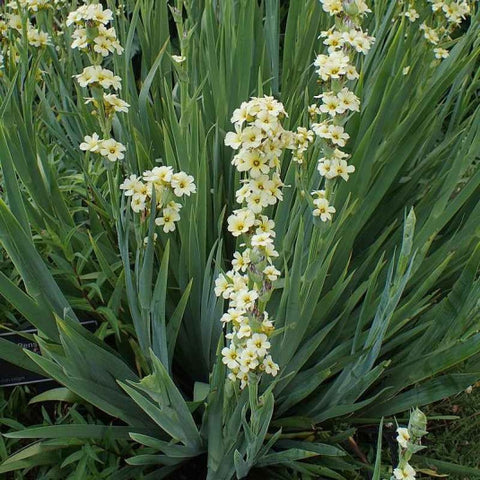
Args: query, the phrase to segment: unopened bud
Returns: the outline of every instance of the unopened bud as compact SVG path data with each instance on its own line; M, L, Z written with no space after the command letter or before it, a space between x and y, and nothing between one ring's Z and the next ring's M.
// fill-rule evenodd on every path
M417 408L412 411L410 415L410 419L408 428L411 433L413 437L419 438L423 436L427 433L426 426L427 428L427 418L425 414Z
M349 16L354 17L358 15L359 14L359 10L357 5L355 1L345 1L344 4L343 8L345 13Z

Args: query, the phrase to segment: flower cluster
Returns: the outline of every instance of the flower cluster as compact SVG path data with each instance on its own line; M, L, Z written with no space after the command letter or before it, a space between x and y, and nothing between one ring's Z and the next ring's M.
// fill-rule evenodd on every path
M125 146L111 138L107 139L100 139L97 133L93 133L92 136L85 136L83 141L79 147L82 151L86 151L98 154L112 162L123 159L124 157Z
M50 9L57 9L61 7L66 2L63 0L13 0L8 3L7 2L7 6L13 10L17 10L19 6L21 9L25 9L32 13L37 13L38 11Z
M421 23L420 28L423 32L424 37L427 41L435 46L433 50L435 58L442 59L449 57L449 51L441 45L447 42L451 41L451 34L470 13L470 8L469 3L465 0L447 0L443 1L433 0L427 0L431 5L431 9L433 13L433 18L430 24L430 20L425 20ZM410 22L414 22L421 17L415 8L413 3L409 3L401 14L407 18Z
M416 9L410 4L408 4L406 9L401 13L401 16L403 16L409 21L412 23L416 22L416 21L420 16Z
M180 220L180 211L182 204L175 202L176 198L190 195L196 192L196 188L193 177L183 172L174 173L172 167L168 166L160 166L144 172L140 178L135 175L131 175L120 185L120 189L124 191L124 195L130 198L130 203L132 210L136 213L141 213L143 218L149 213L151 208L153 197L155 197L156 210L155 214L158 215L155 219L156 225L161 226L166 234L167 233L175 230L175 223Z
M112 117L116 113L127 113L129 108L129 104L123 100L119 98L117 94L111 94L103 93L103 108L105 116L108 118ZM99 110L99 102L93 97L86 97L86 104L92 103ZM114 76L114 80L120 77ZM95 110L91 113L97 113L97 110Z
M26 37L29 45L38 48L45 47L50 44L50 37L47 32L43 31L32 24L29 15L35 15L41 10L49 8L57 8L61 3L44 0L22 0L18 2L16 0L8 3L6 6L10 11L6 15L5 19L0 26L1 35L6 35L8 29L13 30L19 39L24 33L24 25L26 30Z
M314 209L312 213L315 216L320 217L321 221L326 222L332 220L332 216L336 211L335 207L331 206L326 196L325 190L317 190L312 192Z
M109 22L113 21L113 12L109 9L104 9L102 5L98 3L79 6L77 10L69 13L66 23L66 26L75 25L75 29L72 35L73 41L71 47L73 49L78 49L90 54L98 54L105 57L112 53L123 54L123 48L117 39L116 32L113 27L108 27Z
M103 68L99 65L94 65L85 67L82 73L75 75L78 83L82 87L87 87L92 85L96 85L106 89L112 88L116 90L120 89L121 85L121 78L117 76L111 71L107 69Z
M303 164L304 160L304 154L308 149L310 145L314 142L314 132L304 127L297 127L297 131L294 133L293 138L294 146L292 156L292 160L299 164Z
M323 10L331 15L340 15L344 14L350 16L362 16L366 14L371 12L368 6L364 0L347 1L337 0L321 0Z
M463 0L447 0L443 1L433 0L428 0L429 3L431 3L431 7L433 12L443 15L449 24L460 25L463 20L470 14L470 7L467 1Z
M402 427L397 428L397 435L396 439L398 444L399 452L399 461L398 465L393 471L393 475L390 480L415 480L416 475L416 471L409 463L412 456L417 452L425 448L421 444L421 438L427 434L426 428L427 422L426 416L417 408L411 412L408 428Z
M14 55L14 49L10 48L8 34L9 28L4 16L3 12L0 12L0 79L3 75L3 70L5 67L5 58L9 58L13 54L15 58L18 54L15 51Z
M314 209L312 214L319 217L324 222L331 220L335 208L330 205L332 194L332 186L331 181L338 177L348 182L349 175L355 171L355 167L347 162L349 155L341 150L348 142L349 136L344 127L350 116L360 110L360 100L351 89L352 83L360 77L355 65L355 59L358 54L366 55L375 39L362 30L361 23L362 17L371 11L363 0L338 1L332 0L320 0L325 11L336 18L335 26L321 33L320 37L327 48L327 53L318 55L314 62L319 79L325 90L315 98L321 99L321 105L314 104L309 107L309 114L313 122L311 126L312 130L322 141L322 155L318 162L317 170L325 180L325 189L312 192Z
M243 207L234 211L228 218L228 230L236 237L243 236L242 251L235 252L231 270L219 276L216 280L215 294L229 301L228 309L221 320L227 326L229 345L222 350L223 362L230 370L229 379L233 381L240 380L240 387L244 388L248 384L250 375L264 372L273 376L277 375L279 367L273 360L269 352L271 345L269 339L274 330L274 325L265 308L273 291L273 284L281 274L272 262L279 255L274 246L275 233L273 221L265 214L265 210L283 199L282 191L283 183L280 176L280 157L285 149L291 149L297 161L301 161L303 153L313 139L313 133L304 128L299 128L296 132L285 130L281 122L287 115L283 105L272 97L253 98L235 110L231 119L236 131L227 133L224 143L238 151L231 162L242 175L242 185L236 193L236 201Z
M100 139L97 133L85 136L84 142L79 145L81 150L98 154L108 161L113 162L124 159L125 146L111 137L112 122L114 114L128 112L129 104L108 90L111 89L118 91L121 87L121 78L108 69L102 66L103 59L109 55L115 53L119 55L123 53L123 48L118 41L115 28L109 24L113 19L113 12L109 9L105 9L101 3L90 3L79 6L75 11L69 13L66 23L67 27L74 25L71 48L80 50L86 54L92 64L84 68L82 72L74 76L81 88L91 88L93 96L85 98L85 104L91 104L95 107L91 114L97 115L104 138Z
M425 39L435 45L434 52L435 58L442 59L449 57L449 51L445 48L440 46L443 42L451 40L450 35L455 29L470 13L470 5L465 1L441 1L427 0L432 4L431 7L434 14L433 22L433 26L428 26L424 21L420 27L423 30Z

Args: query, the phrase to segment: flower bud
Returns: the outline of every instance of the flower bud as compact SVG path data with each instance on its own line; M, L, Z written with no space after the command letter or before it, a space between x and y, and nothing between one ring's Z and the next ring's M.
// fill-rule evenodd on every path
M346 1L343 6L344 12L349 16L354 17L358 15L359 14L359 10L357 5L355 1Z
M263 274L255 269L255 267L252 268L247 270L248 277L253 283L257 284L261 284L263 280Z
M253 268L261 262L265 260L261 252L256 248L252 248L250 252L250 259L251 265Z
M426 426L427 428L427 418L425 414L417 408L411 412L410 417L409 424L408 428L412 435L417 438L421 438L423 436L427 433Z
M264 284L263 287L261 291L261 295L259 297L258 301L267 304L270 299L272 292L271 284L272 283L268 282L270 284L269 286Z

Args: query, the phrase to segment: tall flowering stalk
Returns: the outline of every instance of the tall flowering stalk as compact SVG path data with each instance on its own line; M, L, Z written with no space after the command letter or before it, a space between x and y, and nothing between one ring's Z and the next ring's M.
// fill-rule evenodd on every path
M121 87L121 78L108 69L102 66L103 60L111 54L115 53L119 55L123 53L123 48L117 39L115 28L109 24L113 21L113 13L110 9L106 9L99 3L90 3L82 5L74 11L69 13L66 23L67 26L74 26L71 48L80 50L87 56L91 64L75 77L80 87L90 89L91 95L84 98L86 104L92 104L94 108L91 113L96 116L102 133L102 137L96 132L86 135L79 148L89 154L97 155L103 158L107 164L124 158L126 147L112 137L112 124L114 116L118 113L124 113L128 111L129 105L111 90L118 91ZM112 198L116 198L110 169L108 169L109 181Z
M454 31L470 13L470 7L467 1L463 0L458 1L454 0L447 1L427 0L431 5L433 16L430 26L425 20L420 26L426 40L435 46L433 50L436 59L443 59L449 57L449 52L446 46L452 39L451 35Z
M85 136L79 148L86 153L85 160L86 168L88 172L88 160L91 153L104 159L104 163L107 168L107 176L114 217L118 209L118 182L112 171L112 164L125 158L126 146L112 137L112 125L114 116L118 113L127 113L130 105L120 98L116 92L121 89L121 78L112 71L102 66L103 60L111 54L122 55L123 49L118 40L115 29L111 24L113 20L113 12L109 9L105 9L101 3L93 2L79 6L75 11L69 13L66 23L67 27L74 25L71 48L81 50L87 57L91 64L83 69L82 73L74 75L80 87L90 89L91 96L84 97L85 103L93 105L92 114L97 118L102 136L95 132Z
M176 229L175 223L180 220L180 211L183 205L175 201L178 197L189 196L196 191L196 186L193 177L183 172L174 173L172 167L168 166L160 166L144 172L141 178L134 174L126 178L120 187L126 197L130 199L130 205L132 210L136 213L140 214L143 221L151 212L151 207L154 197L156 209L152 214L156 215L155 222L156 226L161 226L165 233L171 232Z
M411 412L408 427L401 427L397 428L397 438L399 457L399 462L397 467L393 470L393 474L390 480L415 480L416 476L416 471L409 463L413 455L424 448L421 444L421 438L427 434L427 417L417 408Z
M228 309L221 319L228 330L226 337L229 343L222 351L223 361L230 370L229 379L235 382L240 379L240 387L244 388L252 377L263 372L276 377L279 368L270 355L270 338L274 331L274 325L265 308L273 292L273 284L281 273L272 262L279 255L274 246L275 234L273 221L264 213L267 209L283 199L282 192L283 183L280 177L280 158L284 149L298 150L296 133L283 129L282 121L287 115L283 105L272 97L261 98L252 98L249 102L245 102L234 112L231 120L235 127L235 132L226 133L225 144L238 151L231 162L242 176L242 186L236 191L236 200L242 207L234 211L228 218L228 229L233 236L241 238L240 250L235 252L231 270L219 276L216 280L215 294L229 301Z
M312 120L311 128L321 141L322 155L318 162L317 169L324 181L322 189L312 192L314 209L312 214L324 222L330 221L336 210L333 205L334 183L338 178L348 182L349 176L356 168L348 163L349 154L343 151L350 137L345 130L345 125L352 114L360 111L360 100L352 90L359 75L355 65L358 55L365 55L371 47L374 38L361 28L362 19L370 10L364 0L320 0L324 11L335 18L335 25L320 34L327 49L327 54L319 54L313 63L324 91L315 98L321 99L321 104L314 104L309 107L309 113Z
M424 37L430 44L434 45L433 52L436 59L441 60L449 57L449 50L446 48L452 40L451 35L454 31L466 18L470 13L471 9L469 3L465 0L448 0L444 1L432 0L427 0L433 13L433 18L426 19L420 24L420 28L423 32ZM426 1L412 0L409 2L400 1L399 4L403 11L399 14L413 23L420 19L420 15L419 10L426 5Z
M114 116L119 113L127 113L130 105L113 92L121 90L121 78L102 65L105 58L112 54L122 55L124 49L118 41L115 29L111 24L113 20L113 11L106 9L99 3L89 3L81 6L69 14L66 22L67 26L74 26L71 48L80 50L87 56L91 64L75 77L80 87L90 89L91 96L85 97L85 103L93 105L92 114L96 116L103 137L96 132L86 135L78 148L88 153L102 157L105 160L113 206L116 207L118 187L113 178L110 165L125 156L126 146L112 137L112 127ZM130 200L130 206L135 213L139 213L143 222L152 212L155 216L155 222L166 233L175 231L175 223L179 221L182 205L174 200L178 198L196 192L196 188L193 177L183 172L174 172L171 166L160 166L144 172L140 177L132 173L119 187ZM152 200L155 200L155 211L151 212Z
M50 10L57 10L61 9L63 5L63 1L57 0L13 0L5 4L4 11L0 15L0 41L3 52L0 52L0 69L4 67L4 61L5 55L14 64L18 62L20 58L19 51L19 44L26 39L26 44L36 49L41 49L46 47L51 44L51 37L42 27L42 12Z

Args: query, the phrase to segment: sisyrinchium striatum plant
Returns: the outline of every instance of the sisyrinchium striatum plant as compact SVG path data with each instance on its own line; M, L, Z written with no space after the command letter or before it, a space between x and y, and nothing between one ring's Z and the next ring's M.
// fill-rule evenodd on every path
M28 351L0 336L0 358L52 379L58 384L30 400L41 414L13 420L14 412L1 397L2 429L0 474L20 478L202 479L217 480L240 478L309 479L411 478L429 458L417 453L423 431L399 426L397 459L382 457L382 435L406 412L457 393L480 380L480 169L480 13L477 2L458 1L268 0L172 0L78 1L16 0L0 5L0 266L0 326L11 331L35 327L39 352ZM363 435L367 424L379 431L378 452L361 453L355 439ZM93 333L82 326L84 319L97 322ZM17 389L9 395L14 404L23 393Z

